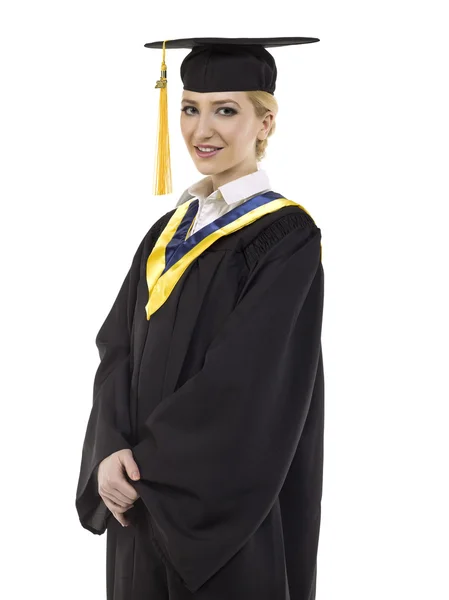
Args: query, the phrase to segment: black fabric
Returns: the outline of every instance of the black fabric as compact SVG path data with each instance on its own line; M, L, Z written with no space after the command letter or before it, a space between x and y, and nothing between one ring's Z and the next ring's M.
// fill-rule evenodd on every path
M130 448L131 427L129 414L131 377L133 355L132 344L134 312L136 303L138 282L144 268L145 250L146 256L150 253L166 222L166 216L162 216L145 235L138 247L118 294L105 320L97 334L95 342L99 352L100 362L94 378L93 389L93 406L88 423L83 446L80 473L76 495L76 507L84 527L94 533L104 533L107 519L112 515L98 494L96 476L99 463L109 455L121 449Z
M185 89L197 92L244 91L257 90L265 91L273 94L276 86L277 70L274 57L264 48L318 42L319 38L303 37L275 37L273 38L191 38L171 40L167 40L165 44L166 49L181 48L192 48L191 52L183 60L180 70L181 78ZM163 41L158 41L145 44L148 48L163 48Z
M321 231L303 209L288 206L264 216L249 225L216 241L189 266L166 302L146 322L145 307L148 297L145 276L146 260L161 224L152 228L139 247L125 282L100 332L108 364L99 368L98 386L87 428L76 503L82 526L96 534L108 531L107 552L108 600L162 599L243 600L247 598L305 600L315 599L318 543L321 513L324 419L324 382L321 335L324 288L324 275L320 257ZM106 452L118 450L131 447L142 476L139 482L129 480L141 496L127 513L133 524L123 529L107 509L96 491L95 467ZM156 575L150 576L142 559L150 550ZM173 210L162 218L162 226L171 217Z

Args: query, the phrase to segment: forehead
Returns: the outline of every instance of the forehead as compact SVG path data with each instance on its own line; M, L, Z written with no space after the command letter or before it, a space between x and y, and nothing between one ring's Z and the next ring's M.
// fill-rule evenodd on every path
M225 101L226 100L231 100L240 104L242 104L245 100L245 92L234 91L218 92L210 92L204 93L196 92L188 90L183 90L182 96L182 100L187 99L198 103L205 104L212 104Z

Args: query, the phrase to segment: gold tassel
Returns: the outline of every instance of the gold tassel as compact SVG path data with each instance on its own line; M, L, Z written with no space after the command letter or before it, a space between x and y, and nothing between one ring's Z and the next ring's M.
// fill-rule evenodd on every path
M172 181L170 159L170 148L168 124L167 82L167 68L165 62L165 40L163 43L163 53L161 69L161 77L156 83L155 88L160 88L158 129L157 140L157 147L155 163L155 178L153 191L154 195L164 195L172 192Z

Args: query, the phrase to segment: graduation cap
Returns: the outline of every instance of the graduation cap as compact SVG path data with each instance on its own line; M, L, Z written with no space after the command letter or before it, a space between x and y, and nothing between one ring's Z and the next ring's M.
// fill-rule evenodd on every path
M317 42L319 38L305 37L273 37L269 38L193 38L159 41L144 44L149 48L162 49L161 76L154 88L160 88L158 135L158 148L156 157L154 191L155 196L171 193L172 189L168 124L167 93L167 67L165 61L165 49L191 49L190 53L183 60L180 71L184 89L200 93L230 91L246 91L259 90L274 94L276 84L277 70L274 58L265 48Z

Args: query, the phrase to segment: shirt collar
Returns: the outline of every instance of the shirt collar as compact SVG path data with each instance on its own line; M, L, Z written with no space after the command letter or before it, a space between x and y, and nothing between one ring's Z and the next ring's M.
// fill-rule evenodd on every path
M213 199L219 197L223 198L228 205L232 205L234 203L258 194L271 188L268 176L264 169L260 169L254 172L238 178L221 186L214 191L211 177L207 176L193 184L183 193L176 206L180 205L191 197L197 197L201 202L208 198Z

